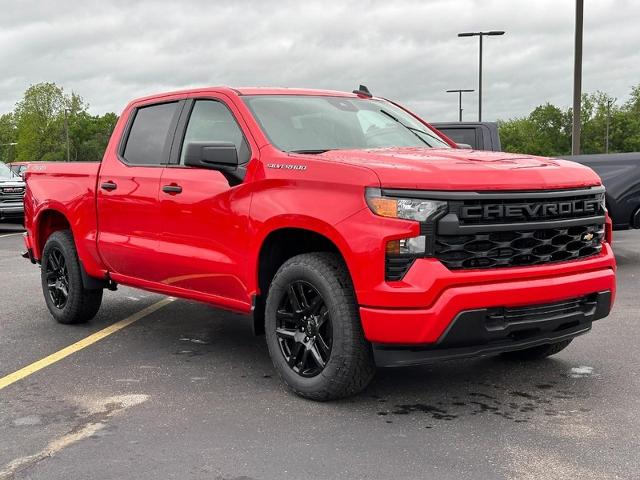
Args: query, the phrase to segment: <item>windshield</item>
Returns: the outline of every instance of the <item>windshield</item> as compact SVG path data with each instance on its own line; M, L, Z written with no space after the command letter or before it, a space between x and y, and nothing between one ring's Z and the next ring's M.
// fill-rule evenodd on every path
M328 150L341 149L363 149L400 147L449 148L448 144L416 119L406 112L387 101L356 98L321 96L267 95L241 97L256 118L273 145L281 150L290 152L320 153Z
M0 162L0 179L6 180L9 179L15 179L16 177L15 175L10 169L7 165L2 162Z

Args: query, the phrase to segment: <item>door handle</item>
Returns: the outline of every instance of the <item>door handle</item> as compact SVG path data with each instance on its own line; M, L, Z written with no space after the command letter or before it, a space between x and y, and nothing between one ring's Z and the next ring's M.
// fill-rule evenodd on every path
M182 188L180 185L172 184L170 185L165 185L162 187L162 191L168 194L178 194L182 192Z
M117 188L117 184L111 181L109 181L101 184L101 188L104 190L108 191L112 191L116 189Z

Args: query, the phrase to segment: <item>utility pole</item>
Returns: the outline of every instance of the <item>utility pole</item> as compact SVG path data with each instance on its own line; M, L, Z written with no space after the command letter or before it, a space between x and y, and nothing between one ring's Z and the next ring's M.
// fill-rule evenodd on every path
M458 33L458 37L466 37L479 36L479 78L478 93L479 91L478 100L478 121L482 121L482 82L483 60L483 36L500 36L506 33L503 31L488 31L484 32L468 32Z
M70 160L70 153L69 134L69 130L68 115L69 111L65 108L64 112L65 118L65 124L66 144L66 150L67 162L71 161Z
M605 148L605 153L609 153L609 147L610 127L610 111L612 103L617 99L608 99L607 102L606 124Z
M459 95L459 122L462 122L462 116L463 112L462 103L462 93L465 92L474 92L474 90L472 89L453 89L445 91L448 93L458 93Z
M581 100L582 68L582 54L583 32L583 18L584 0L576 0L575 22L574 71L573 102L572 144L572 155L579 155L581 143Z

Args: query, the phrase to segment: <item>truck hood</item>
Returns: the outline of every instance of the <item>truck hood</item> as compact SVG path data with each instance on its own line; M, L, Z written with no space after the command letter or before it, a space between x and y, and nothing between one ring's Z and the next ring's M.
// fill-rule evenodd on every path
M382 187L430 190L520 190L578 188L602 184L598 175L589 168L570 161L528 155L457 149L439 149L403 147L365 150L332 150L316 156L325 160L366 167L374 171L379 178Z

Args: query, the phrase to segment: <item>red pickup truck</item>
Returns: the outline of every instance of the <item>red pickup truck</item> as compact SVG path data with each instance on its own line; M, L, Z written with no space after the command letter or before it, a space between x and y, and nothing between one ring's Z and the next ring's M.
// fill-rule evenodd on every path
M32 163L27 170L25 256L41 265L44 298L54 319L63 323L87 322L99 310L103 289L122 284L193 300L252 315L256 333L264 332L272 360L283 381L297 394L320 401L355 394L370 382L377 366L415 365L439 359L500 353L521 359L541 358L558 352L610 311L615 291L615 265L601 179L589 168L567 161L512 154L464 150L415 115L391 101L371 96L366 87L351 93L299 89L205 88L153 96L133 101L124 109L101 163Z

